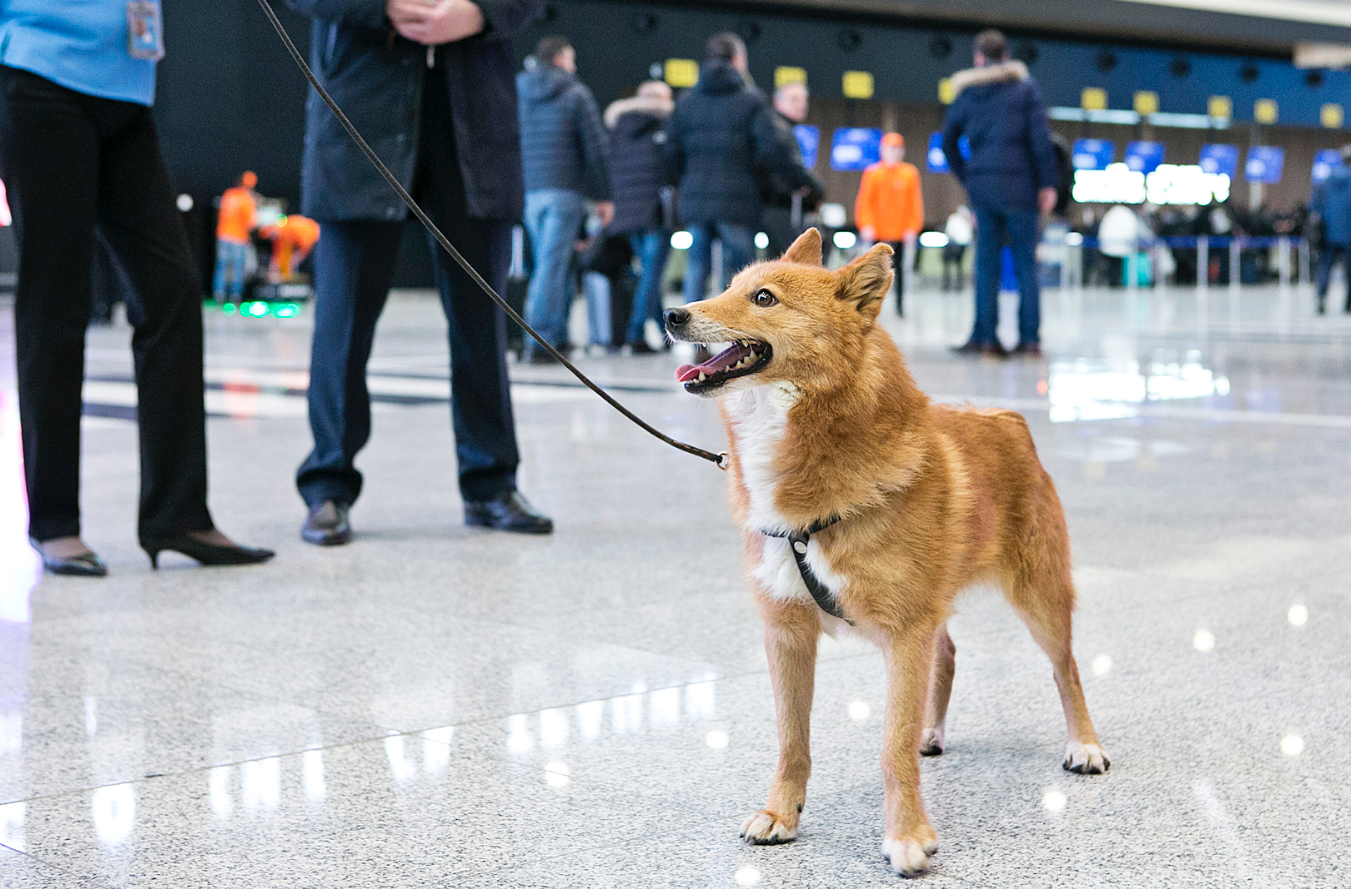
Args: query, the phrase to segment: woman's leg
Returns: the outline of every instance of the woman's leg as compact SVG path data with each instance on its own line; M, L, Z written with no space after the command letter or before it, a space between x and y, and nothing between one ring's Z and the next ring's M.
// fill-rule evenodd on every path
M85 97L27 72L0 67L0 174L6 182L18 242L19 274L14 305L19 402L31 537L40 542L79 536L80 429L85 336L90 310L91 269L98 180L99 137L96 124L87 110Z

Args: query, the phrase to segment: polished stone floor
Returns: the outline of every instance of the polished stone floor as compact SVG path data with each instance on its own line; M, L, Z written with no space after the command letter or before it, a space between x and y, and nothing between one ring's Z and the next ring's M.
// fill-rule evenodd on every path
M125 324L90 335L83 497L86 537L111 563L106 581L41 576L26 542L9 307L0 305L0 886L30 887L823 887L895 885L880 856L882 659L864 644L824 642L814 714L815 771L797 843L754 849L736 839L740 819L762 805L777 756L773 712L757 617L741 582L740 543L725 506L724 478L709 465L653 442L553 368L513 368L525 492L557 520L557 534L538 540L470 530L461 525L447 413L443 324L433 300L406 293L387 309L371 369L377 414L351 546L323 551L298 541L302 507L290 481L304 451L308 320L207 315L212 506L220 526L243 541L277 547L276 561L255 569L197 569L184 559L153 573L135 541L136 443ZM1114 766L1106 777L1080 777L1059 768L1065 733L1049 667L1018 621L997 598L972 594L951 626L959 650L946 756L923 762L924 796L942 845L923 883L937 887L1351 887L1351 320L1313 317L1308 293L1253 288L1233 297L1227 290L1046 292L1045 361L966 361L946 352L970 324L969 298L925 290L912 298L905 321L886 316L921 385L937 398L1022 410L1068 510L1080 599L1075 642L1090 708ZM685 395L670 380L676 357L590 357L581 364L664 430L715 450L723 438L713 405Z

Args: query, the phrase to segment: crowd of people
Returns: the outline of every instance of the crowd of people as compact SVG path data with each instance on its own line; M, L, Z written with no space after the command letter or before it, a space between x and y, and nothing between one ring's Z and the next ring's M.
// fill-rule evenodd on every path
M642 266L621 336L633 352L651 351L643 327L661 318L663 269L676 219L690 235L683 296L701 300L716 269L723 285L755 256L757 232L765 232L773 256L801 232L824 190L805 166L793 127L806 118L809 96L803 84L785 84L768 100L749 79L746 45L732 33L711 37L695 86L676 99L664 83L650 81L603 113L576 74L576 52L564 37L541 40L529 67L517 77L510 40L541 13L543 0L386 0L382 3L286 0L312 20L311 48L317 77L468 262L499 292L508 292L514 221L525 220L534 263L525 303L526 318L554 347L565 347L579 240L618 244ZM31 540L52 572L102 577L108 568L82 538L79 503L81 390L94 244L104 242L128 279L141 437L140 541L153 563L168 549L208 564L253 564L273 557L270 550L241 546L216 529L207 507L200 283L151 117L157 61L165 54L157 5L139 7L134 41L120 11L91 12L81 0L10 0L0 10L0 175L8 184L21 266L14 305L21 424ZM313 252L315 303L308 397L313 445L294 480L307 509L300 537L315 545L342 545L352 538L350 511L363 489L355 459L372 432L366 373L376 326L389 292L408 211L314 94L306 105L301 211L323 228ZM943 136L954 170L968 188L981 238L976 239L977 324L965 351L1003 355L994 333L999 243L1011 240L1023 290L1019 351L1037 352L1037 295L1030 248L1054 178L1041 95L996 31L977 37L974 70L962 73ZM437 287L448 323L456 454L466 524L504 531L550 534L554 525L516 489L518 454L507 370L505 315L429 237ZM893 242L903 258L924 222L919 177L898 134L889 134L879 162L866 173L857 208L865 240ZM246 174L221 204L216 295L239 299L243 248L257 227L252 174ZM969 242L969 217L948 223ZM527 348L526 361L548 361L548 353Z

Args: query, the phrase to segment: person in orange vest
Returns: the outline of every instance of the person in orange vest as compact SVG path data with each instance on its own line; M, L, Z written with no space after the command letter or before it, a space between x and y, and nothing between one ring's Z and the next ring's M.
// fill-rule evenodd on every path
M226 190L221 199L217 227L217 261L213 285L213 296L218 301L224 301L227 297L233 302L240 302L243 295L248 248L252 231L257 227L257 201L253 190L257 183L257 175L250 170L242 174L239 184Z
M320 225L312 219L298 215L283 215L275 223L261 229L259 234L273 242L269 272L271 280L279 282L291 279L295 268L303 262L318 241L321 233Z
M903 136L891 131L883 137L881 145L881 160L865 169L855 204L855 220L864 243L889 243L895 251L894 264L897 295L896 305L898 314L903 314L904 275L903 268L907 245L912 249L925 219L919 172L914 165L904 162L905 146Z

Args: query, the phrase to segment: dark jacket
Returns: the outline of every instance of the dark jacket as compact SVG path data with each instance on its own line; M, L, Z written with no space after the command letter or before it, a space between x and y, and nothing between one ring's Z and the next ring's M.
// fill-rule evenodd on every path
M615 102L605 109L604 121L610 129L610 176L612 197L615 207L614 219L608 230L618 235L666 225L660 191L667 182L661 148L667 137L664 126L674 107L670 102L640 96Z
M951 79L957 96L948 110L943 131L943 149L951 169L967 189L972 205L1005 210L1036 210L1038 189L1059 186L1059 169L1050 134L1045 102L1022 62L1012 61L959 72ZM958 142L964 134L970 142L970 159L963 159Z
M517 76L525 190L562 189L579 192L595 200L608 200L610 192L607 165L607 139L595 101L589 89L571 74L551 64L538 63Z
M756 174L772 173L781 176L794 188L810 185L802 166L794 163L776 129L773 112L759 92L749 87L735 68L723 61L704 63L697 85L681 97L667 126L668 138L664 149L670 181L679 183L681 219L690 224L721 222L758 227L761 213L761 184Z
M1329 177L1315 188L1310 206L1311 213L1316 214L1321 220L1323 237L1326 243L1340 245L1351 245L1351 170L1343 163L1333 168Z
M311 63L320 81L405 188L410 188L417 162L427 47L400 38L385 17L385 0L286 0L289 6L312 18ZM544 0L476 0L487 22L484 33L440 48L448 81L454 134L471 217L507 221L519 220L523 211L519 140L510 38L539 14ZM407 213L405 206L362 154L312 89L306 105L306 127L302 173L302 213L321 221L351 219L402 220Z
M795 122L774 110L773 118L779 138L784 147L809 182L808 192L803 199L803 210L808 211L817 209L824 195L824 189L812 173L805 168L802 152L794 130ZM799 189L782 176L772 171L765 171L762 177L763 185L762 198L765 204L783 209L791 209L794 195Z

